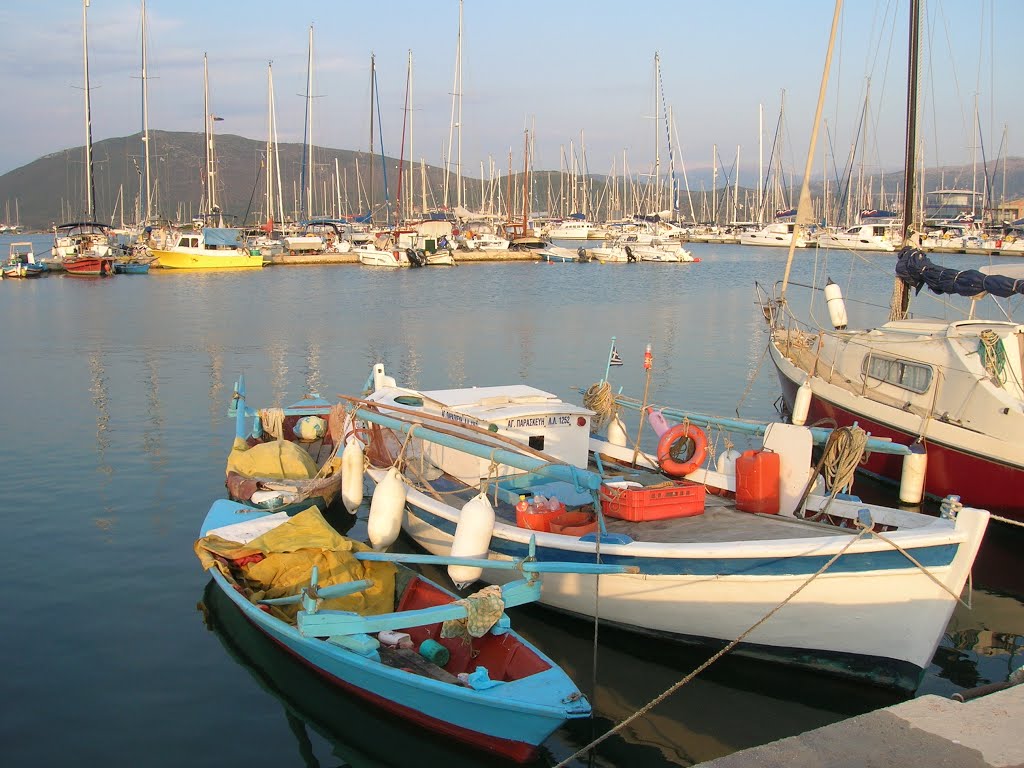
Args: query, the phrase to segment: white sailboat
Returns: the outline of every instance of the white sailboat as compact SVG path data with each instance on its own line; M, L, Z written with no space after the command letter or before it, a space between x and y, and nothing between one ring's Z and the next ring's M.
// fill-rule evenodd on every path
M941 270L910 245L901 251L888 321L874 328L849 329L839 287L832 283L824 288L833 328L809 326L794 316L786 299L792 252L778 297L762 305L771 326L769 352L778 373L784 398L796 424L828 418L841 426L856 423L875 436L912 446L914 456L902 462L891 455L871 454L863 469L901 485L901 500L918 504L924 495L940 498L958 493L966 503L1024 520L1024 456L1019 443L1024 430L1024 325L1013 320L982 320L976 316L977 302L987 294L1009 297L1024 292L1024 283L1006 269ZM914 201L920 11L920 0L912 0L905 178L904 243L920 224L915 218ZM909 316L909 289L926 284L938 292L973 296L968 313L961 320ZM1010 319L1009 306L999 308Z

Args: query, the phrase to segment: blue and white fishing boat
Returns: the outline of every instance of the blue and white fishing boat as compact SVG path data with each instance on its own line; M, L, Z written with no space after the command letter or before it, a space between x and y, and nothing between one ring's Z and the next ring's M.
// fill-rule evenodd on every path
M291 517L220 499L210 507L194 549L216 585L253 625L314 671L374 705L432 731L521 763L533 758L538 746L566 720L589 716L591 706L569 677L547 656L512 630L504 608L538 599L542 564L522 560L512 567L519 574L501 588L462 600L397 561L405 560L453 562L453 558L378 553L337 533L314 506ZM296 584L294 578L274 578L301 570L306 563L311 575L307 584ZM473 564L471 560L455 558L455 562Z
M740 640L734 652L914 691L932 658L968 578L990 516L948 500L941 518L873 504L840 493L813 491L816 473L811 465L812 435L806 428L776 423L754 456L705 458L700 430L688 422L669 429L654 456L591 433L595 411L562 401L551 393L521 385L425 391L402 388L377 365L364 399L354 399L354 417L371 427L369 477L382 484L400 468L408 508L401 525L427 551L441 555L451 550L463 503L486 485L496 516L485 545L493 563L523 558L534 535L538 559L635 566L639 573L609 575L553 574L545 579L541 603L570 614L591 617L641 633L718 646ZM524 515L530 499L542 496L557 514ZM673 453L686 438L694 438L694 455L680 461ZM502 571L484 569L483 579L496 584L508 578ZM772 474L769 452L781 457Z
M573 249L554 245L549 245L536 250L536 252L542 262L556 263L573 263L577 262L584 263L592 260L588 250L582 247Z

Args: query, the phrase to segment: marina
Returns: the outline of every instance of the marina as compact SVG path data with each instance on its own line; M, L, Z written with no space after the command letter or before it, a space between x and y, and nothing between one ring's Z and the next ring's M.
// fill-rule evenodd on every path
M31 322L34 334L5 334L0 352L9 361L6 386L61 404L59 429L40 428L33 409L5 409L6 427L20 438L2 449L13 508L32 508L44 466L59 456L64 482L49 486L53 501L31 520L19 517L8 535L15 590L31 592L36 579L35 556L45 536L50 561L72 576L56 599L68 621L54 630L45 600L22 611L23 630L37 639L7 680L24 705L8 719L5 733L15 764L52 762L72 740L84 755L152 764L219 763L229 754L254 765L293 764L303 755L405 765L409 752L392 744L416 744L425 764L484 764L480 757L379 715L322 682L214 599L191 551L199 511L225 495L222 471L232 429L226 410L237 375L244 372L253 402L286 405L312 390L337 403L336 394L360 390L371 363L381 361L401 381L425 389L527 380L572 402L583 402L578 390L603 376L612 335L624 365L611 368L614 382L630 393L643 391L643 347L651 342L655 357L650 402L760 419L774 419L778 384L767 367L765 323L749 286L779 274L785 250L693 244L699 271L654 264L549 266L538 262L468 263L453 270L385 272L353 266L199 272L155 271L144 279L50 278L5 284L0 318L7 328ZM900 702L905 695L727 656L597 749L607 764L691 765ZM711 651L602 627L594 676L592 625L539 607L510 608L516 629L564 668L592 703L595 718L566 724L544 743L538 764L559 762L650 702L706 661ZM1017 531L991 524L973 569L972 609L956 607L915 695L949 695L1006 679L1016 666L1024 630L1024 586L1016 576ZM240 722L261 732L261 740L193 750L183 746L179 733L238 728ZM853 490L871 503L896 504L893 491L860 478ZM58 698L34 684L33 667L44 660L63 683ZM161 588L125 596L124 585L143 574ZM349 535L366 540L366 504L351 518ZM62 719L62 744L39 737L53 716ZM383 325L371 307L382 302L404 306ZM445 299L454 286L485 303L453 304ZM326 307L307 298L311 281L332 299ZM271 307L247 308L253 295L274 295ZM793 279L810 280L811 264L799 264ZM980 256L958 256L961 267L977 266ZM879 270L877 288L886 291L892 278ZM849 304L851 321L872 310ZM421 551L403 536L395 548ZM713 353L725 345L737 351L727 358ZM133 621L124 622L125 599L132 607ZM645 446L654 450L654 432L646 431ZM71 643L80 650L73 657L60 650ZM200 602L215 634L206 631Z
M394 2L301 21L268 0L254 0L246 13L129 0L79 1L46 15L48 57L38 63L40 8L9 10L9 100L20 113L46 115L38 129L11 120L1 146L0 308L9 590L20 610L1 641L10 704L0 729L10 764L386 766L823 766L1002 768L1024 764L1014 725L1024 713L1024 456L1019 439L1024 423L1024 160L1013 157L1009 125L1020 111L1004 56L1022 9L927 3L658 7L638 25L621 9L572 10L521 0L515 8ZM199 11L218 43L201 51L182 32ZM765 49L801 18L802 44ZM726 19L737 55L723 58L715 34ZM960 87L976 71L972 106ZM72 77L74 98L53 91ZM697 67L720 61L711 80Z

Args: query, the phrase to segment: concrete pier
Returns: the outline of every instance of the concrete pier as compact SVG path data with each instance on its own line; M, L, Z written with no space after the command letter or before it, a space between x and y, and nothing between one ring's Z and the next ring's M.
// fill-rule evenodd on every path
M1024 765L1024 684L963 703L933 695L928 695L791 737L699 764L699 768L833 768L852 766L878 768L909 768L919 766L931 768L1006 768Z
M346 253L308 253L282 254L268 257L269 264L273 266L359 264L358 255L352 252ZM458 250L454 252L455 263L491 262L539 261L540 258L536 250L528 250L516 251L511 250L471 251Z

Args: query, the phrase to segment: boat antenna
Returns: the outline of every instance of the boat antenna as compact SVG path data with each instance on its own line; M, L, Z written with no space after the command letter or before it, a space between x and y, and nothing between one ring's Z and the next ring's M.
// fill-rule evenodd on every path
M797 232L802 224L812 223L812 210L809 187L819 128L822 116L835 40L842 7L842 0L836 0L823 73L821 81L808 153L806 159L797 211L796 224L789 248L779 300L780 305L785 303L785 295L793 261L797 238Z

